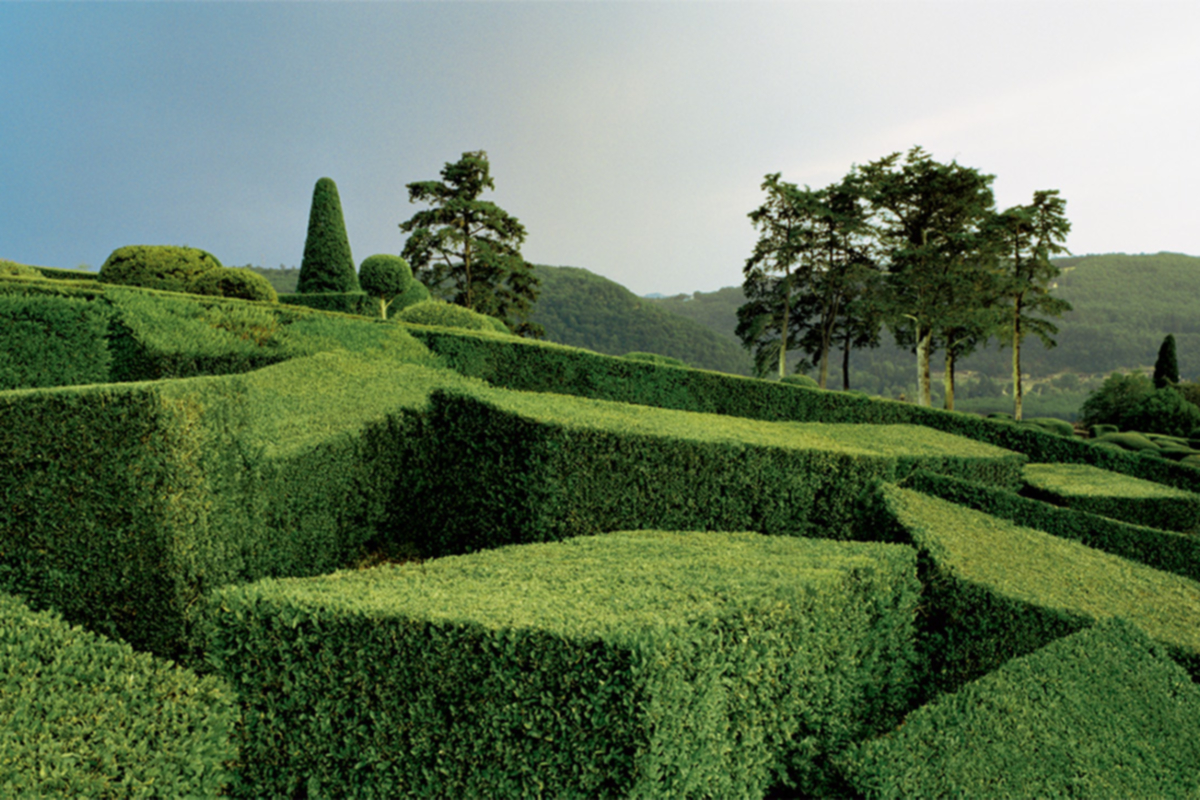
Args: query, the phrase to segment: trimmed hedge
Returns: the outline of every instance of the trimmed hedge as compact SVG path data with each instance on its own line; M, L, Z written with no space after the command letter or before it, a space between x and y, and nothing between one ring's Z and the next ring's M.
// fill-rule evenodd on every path
M411 332L454 369L466 375L481 378L494 385L523 391L552 392L621 402L760 419L869 424L911 424L925 426L1023 453L1036 463L1083 463L1187 490L1200 490L1200 469L1154 457L1144 457L1095 446L1081 439L1054 435L1031 426L1021 427L1008 422L855 394L821 390L700 370L662 367L550 343L525 340L492 339L472 332L412 327Z
M81 299L43 295L0 294L0 390L106 382L109 376L111 358L106 339L110 318L110 309Z
M503 334L511 333L502 320L472 310L467 308L436 299L430 299L407 306L394 315L397 321L404 323L454 328Z
M189 284L187 291L191 293L274 303L278 301L278 295L266 278L247 268L234 268L218 267L202 273Z
M1085 512L1057 506L995 487L919 470L904 481L902 486L1063 538L1078 541L1087 546L1143 563L1150 567L1200 581L1200 538L1123 522Z
M365 316L378 316L378 305L364 291L352 292L321 292L285 294L278 294L278 301L284 304L302 306L313 309Z
M824 754L893 724L907 699L912 659L912 628L919 588L912 549L878 544L817 542L741 533L673 533L642 531L617 533L302 580L267 581L219 590L210 601L207 623L210 659L243 699L242 766L235 790L254 796L427 797L756 797L789 774L808 789L820 786Z
M913 426L870 426L774 423L545 394L473 389L433 394L430 421L434 461L417 492L428 501L422 519L427 534L418 547L427 555L444 555L530 541L548 541L618 529L741 530L842 539L858 538L860 499L877 480L898 480L919 467L1014 487L1024 457L991 446Z
M273 575L313 575L344 566L374 540L390 541L412 512L405 494L415 482L423 445L413 415L422 411L432 388L467 384L467 380L447 371L340 353L323 353L243 375L0 393L0 560L0 588L27 596L39 607L56 607L70 620L172 659L186 656L188 612L205 592L223 584Z
M1025 484L1023 494L1055 504L1149 527L1177 531L1195 531L1200 525L1200 495L1088 466L1075 464L1028 464L1024 471Z
M1179 798L1200 796L1200 688L1158 647L1133 626L1114 620L1063 638L1030 655L1015 659L987 676L909 715L897 731L854 748L841 762L854 787L866 797L884 799L948 797L992 798L1037 797Z
M0 593L0 795L11 797L159 798L164 797L215 797L232 776L225 763L237 755L232 736L238 713L233 692L225 682L213 676L203 677L64 622L56 612L33 612L15 597Z
M98 277L99 282L176 292L187 292L192 282L205 271L223 266L215 256L197 248L159 245L132 245L118 248L112 252L101 267Z
M43 274L35 267L11 261L4 259L0 259L0 278L14 278L18 279L41 278Z
M926 611L923 649L929 668L926 690L951 690L996 668L1013 657L1025 655L1061 637L1108 617L1126 618L1167 649L1194 675L1200 675L1200 584L1137 563L936 498L893 486L882 486L877 496L885 512L879 527L897 526L890 538L904 542L904 534L921 552Z
M44 278L57 280L76 281L98 281L98 273L93 271L77 269L64 269L39 266L35 267Z

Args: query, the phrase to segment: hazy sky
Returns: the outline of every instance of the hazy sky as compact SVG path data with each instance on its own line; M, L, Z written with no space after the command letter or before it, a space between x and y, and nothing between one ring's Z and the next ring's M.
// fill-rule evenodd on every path
M1074 228L1067 244L1074 253L1200 251L1200 2L856 2L598 3L0 3L0 258L48 266L97 268L114 248L129 244L187 244L211 251L226 264L300 265L313 184L324 175L337 181L355 260L403 249L399 223L418 209L408 203L405 183L431 179L466 150L487 150L498 190L486 195L527 226L526 259L536 263L585 267L642 293L711 290L737 284L756 237L745 215L760 203L763 175L779 171L791 182L824 187L852 167L913 146L993 175L999 207L1028 202L1035 189L1061 189Z

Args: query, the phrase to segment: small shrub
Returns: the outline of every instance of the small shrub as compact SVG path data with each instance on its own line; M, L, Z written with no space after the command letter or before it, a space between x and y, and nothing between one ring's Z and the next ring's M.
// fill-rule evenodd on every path
M380 318L387 318L388 306L398 297L404 294L413 281L412 271L407 261L398 256L383 254L368 256L361 264L359 272L359 282L362 290L379 301Z
M191 293L270 302L278 302L278 295L266 278L248 269L219 267L201 273L191 283L188 289Z
M202 273L222 266L219 260L211 254L197 248L168 246L134 245L119 248L113 251L100 269L99 280L104 283L132 286L178 292L188 292L193 281Z
M510 332L501 320L471 310L464 307L433 299L417 303L402 310L395 318L401 322L444 327L487 331L506 334Z

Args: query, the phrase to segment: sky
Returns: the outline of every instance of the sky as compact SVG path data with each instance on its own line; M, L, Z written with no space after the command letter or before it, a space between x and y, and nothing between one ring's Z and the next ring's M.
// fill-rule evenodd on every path
M466 151L486 150L497 189L484 195L521 221L528 233L522 255L535 264L584 267L643 294L707 291L738 284L757 236L746 215L762 202L764 175L818 188L838 180L854 167L919 144L934 156L992 174L998 208L1027 203L1036 189L1059 189L1073 226L1067 244L1073 254L1171 251L1200 256L1200 2L943 1L730 2L0 3L0 258L42 266L99 268L113 249L129 244L176 244L204 248L228 265L300 266L313 186L324 175L337 182L354 259L403 250L399 224L422 207L409 203L405 184L434 179Z

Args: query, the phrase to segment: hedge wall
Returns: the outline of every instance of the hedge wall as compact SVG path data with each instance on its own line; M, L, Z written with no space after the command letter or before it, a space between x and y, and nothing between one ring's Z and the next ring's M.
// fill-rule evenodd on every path
M1025 485L1023 493L1041 500L1106 517L1164 530L1196 532L1200 527L1200 494L1169 487L1085 465L1071 464L1029 464L1024 471Z
M435 392L430 417L434 460L417 492L428 500L421 519L427 533L418 546L427 555L462 553L513 543L559 540L571 536L634 528L742 530L843 539L858 538L860 500L877 480L898 480L919 466L1001 485L1015 485L1024 457L991 446L913 426L870 426L775 423L552 395L474 388L467 392Z
M231 776L226 763L237 755L232 733L238 714L232 688L214 676L203 677L69 624L53 612L33 612L15 597L0 593L0 795L7 797L153 798L170 797L216 797Z
M828 391L713 372L654 365L545 342L494 339L469 332L411 326L410 331L453 368L469 376L483 378L494 385L525 391L551 392L669 408L762 419L877 424L916 424L973 439L1025 454L1031 461L1049 463L1083 463L1183 489L1200 491L1200 469L1152 456L1144 456L1091 445L1083 440L1064 437L1007 422L850 393Z
M0 294L0 390L106 382L109 376L111 358L106 339L110 318L108 309L81 299L38 295Z
M1066 539L1076 540L1087 546L1145 564L1156 569L1200 581L1200 538L1131 524L1085 512L1057 506L995 487L919 470L904 481L902 486L930 495Z
M909 715L897 731L857 747L841 762L854 787L867 798L1002 797L1182 798L1200 796L1200 688L1158 647L1133 626L1114 620L1063 638L1030 655L1012 660L991 674Z
M616 533L302 580L267 581L219 590L211 600L207 624L210 658L243 699L242 766L235 792L252 796L429 797L756 797L788 775L810 789L820 784L825 753L893 724L908 695L912 657L912 627L918 593L913 550L898 546L807 541L751 534L642 532Z
M452 372L339 353L325 353L238 376L0 393L0 569L0 587L26 595L39 607L54 606L71 620L162 655L178 658L186 653L186 612L204 592L222 584L270 575L312 575L343 566L374 538L391 539L406 495L422 444L411 415L423 408L431 388L468 383Z
M1060 637L1109 617L1123 617L1167 648L1193 675L1200 675L1200 584L1195 582L961 506L896 486L883 486L877 496L891 522L907 534L922 554L922 579L926 587L923 649L929 670L925 686L930 691L951 690L998 667L1011 658L1027 654Z
M347 292L280 293L277 299L280 303L305 307L325 311L330 311L357 315L378 317L378 302L369 297L364 291Z

